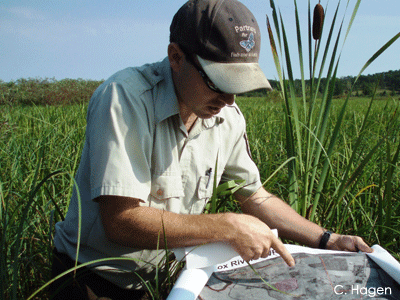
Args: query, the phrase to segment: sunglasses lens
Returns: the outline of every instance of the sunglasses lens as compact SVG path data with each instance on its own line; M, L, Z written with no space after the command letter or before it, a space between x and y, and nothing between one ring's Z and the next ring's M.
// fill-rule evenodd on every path
M194 66L201 76L206 84L212 91L223 94L224 92L219 89L211 80L201 68L201 67L196 64L193 59L191 55L187 54L186 53L186 57L189 62Z
M217 86L209 79L208 78L207 83L208 87L212 90L217 92L221 92Z
M219 93L223 93L211 80L205 73L204 71L200 70L198 70L203 79L208 87L209 88L213 91Z

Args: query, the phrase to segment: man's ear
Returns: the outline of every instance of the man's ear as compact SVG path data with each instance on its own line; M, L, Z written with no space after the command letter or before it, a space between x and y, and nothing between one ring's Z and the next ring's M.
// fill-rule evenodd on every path
M185 55L184 54L177 43L170 43L168 46L168 56L170 64L172 70L176 72L179 71L183 64Z

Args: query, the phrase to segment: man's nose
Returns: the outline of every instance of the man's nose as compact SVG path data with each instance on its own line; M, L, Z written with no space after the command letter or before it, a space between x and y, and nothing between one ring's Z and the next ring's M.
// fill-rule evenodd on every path
M221 94L220 99L226 103L228 105L232 105L235 101L235 99L236 95L232 94Z

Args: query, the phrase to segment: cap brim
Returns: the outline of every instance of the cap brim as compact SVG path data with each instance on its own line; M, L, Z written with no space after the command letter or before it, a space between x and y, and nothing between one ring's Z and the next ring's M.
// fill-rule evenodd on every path
M270 90L272 90L271 86L260 67L258 63L220 63L203 59L201 57L197 56L200 63L205 72L212 82L222 91L229 94L239 94L263 88Z

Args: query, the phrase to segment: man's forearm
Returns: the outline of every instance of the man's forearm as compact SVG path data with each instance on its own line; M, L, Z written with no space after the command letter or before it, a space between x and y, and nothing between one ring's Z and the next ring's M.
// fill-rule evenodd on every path
M96 200L99 202L103 224L107 237L114 242L129 247L144 249L153 249L165 247L164 240L166 240L168 248L172 248L196 245L217 241L228 241L229 218L226 214L210 215L182 215L160 210L155 208L139 205L140 200L131 198L111 196L103 196Z
M311 247L318 247L320 239L324 231L325 230L316 224L309 221L301 216L287 204L277 197L269 193L264 188L260 188L251 198L247 199L239 198L242 203L242 209L244 213L250 214L258 218L272 228L278 229L278 233L280 237L289 239Z
M211 242L228 240L227 233L229 227L225 215L181 215L149 207L139 207L125 212L120 217L119 222L116 223L115 230L119 232L114 238L116 242L132 247L144 249L148 249L165 248L165 240L169 248L174 248L198 245Z
M99 202L103 226L107 237L115 243L134 248L143 249L172 248L199 245L212 242L224 242L232 246L244 260L248 261L262 257L267 257L272 246L289 265L294 265L294 261L280 240L276 238L267 225L256 217L244 214L227 213L217 214L189 215L183 215L139 205L140 200L131 198L112 196L102 196L95 200Z
M266 223L269 227L278 229L278 233L280 237L286 238L314 248L318 248L322 236L325 230L316 224L309 221L298 214L289 206L277 197L269 193L262 187L251 197L247 199L239 196L237 198L242 204L242 210L246 213L254 216ZM362 238L357 236L336 234L334 232L330 237L326 245L326 249L346 251L355 251L372 252L373 250L364 242Z

